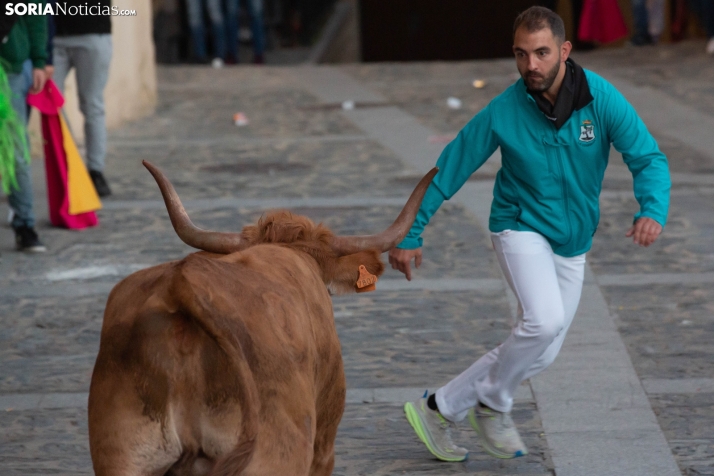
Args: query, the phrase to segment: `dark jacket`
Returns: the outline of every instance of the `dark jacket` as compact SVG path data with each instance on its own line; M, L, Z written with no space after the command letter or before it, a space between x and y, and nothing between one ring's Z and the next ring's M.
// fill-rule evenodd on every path
M89 34L107 34L111 33L111 16L108 14L111 9L111 0L95 0L88 2L85 0L63 0L61 3L68 8L72 7L93 8L88 12L92 14L76 15L72 16L58 11L54 17L56 28L55 36L59 37Z
M0 44L8 36L11 30L18 18L18 15L6 15L6 4L9 3L7 0L0 0Z
M44 68L46 60L47 20L45 15L24 15L18 17L5 41L0 46L0 57L9 64L9 73L21 73L23 64L27 59L31 60L34 68ZM30 1L26 2L44 5L42 1ZM2 15L6 14L3 10Z

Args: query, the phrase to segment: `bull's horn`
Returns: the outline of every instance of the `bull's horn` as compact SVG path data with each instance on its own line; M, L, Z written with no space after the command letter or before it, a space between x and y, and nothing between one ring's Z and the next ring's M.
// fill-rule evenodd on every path
M369 249L376 249L383 252L388 251L404 239L415 219L423 198L433 178L439 170L436 166L423 177L416 187L399 215L392 225L380 234L360 236L334 236L330 245L336 253L341 256Z
M239 233L230 233L206 231L197 227L192 223L179 198L173 186L163 173L152 164L144 160L142 162L155 179L162 193L173 228L181 240L189 246L209 252L221 254L227 254L241 250L241 239Z

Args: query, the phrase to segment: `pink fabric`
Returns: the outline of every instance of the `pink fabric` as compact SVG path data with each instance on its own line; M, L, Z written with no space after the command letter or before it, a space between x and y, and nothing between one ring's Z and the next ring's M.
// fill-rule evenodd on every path
M75 215L69 215L68 170L59 115L64 99L52 80L48 80L43 91L33 95L28 95L27 103L37 108L42 114L42 129L44 142L45 162L50 221L55 226L73 229L81 229L98 225L98 220L95 212L88 212Z
M582 41L605 43L609 43L620 39L628 35L628 31L618 5L617 0L584 0L582 13L581 14L578 35L578 39Z

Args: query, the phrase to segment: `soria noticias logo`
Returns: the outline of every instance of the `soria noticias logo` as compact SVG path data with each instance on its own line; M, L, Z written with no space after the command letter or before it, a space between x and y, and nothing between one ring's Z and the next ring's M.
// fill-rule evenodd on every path
M85 3L81 5L69 5L65 2L58 2L53 5L49 3L44 4L30 3L7 3L5 6L5 14L22 16L27 15L57 15L80 16L136 16L136 10L124 10L120 9L116 6L110 6L106 5Z

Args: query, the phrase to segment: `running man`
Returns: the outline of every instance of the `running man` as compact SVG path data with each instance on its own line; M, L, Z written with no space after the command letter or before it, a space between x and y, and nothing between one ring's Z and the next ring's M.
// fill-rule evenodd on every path
M626 235L643 248L651 245L662 231L668 214L670 182L667 160L633 108L611 84L569 59L572 44L566 40L563 22L558 15L545 7L531 7L518 16L514 25L514 54L521 79L492 101L468 123L442 153L436 164L440 169L422 202L417 218L406 238L388 253L390 264L411 279L411 260L419 267L422 257L422 231L444 200L450 199L497 148L501 148L502 166L496 177L489 226L499 264L519 303L517 321L507 339L433 394L405 404L406 417L434 457L447 461L464 461L469 452L451 442L450 426L468 417L486 451L497 458L515 458L528 453L510 416L514 394L520 383L547 368L555 360L578 307L582 288L586 252L590 249L599 219L599 198L611 144L620 152L634 179L634 194L640 206Z

